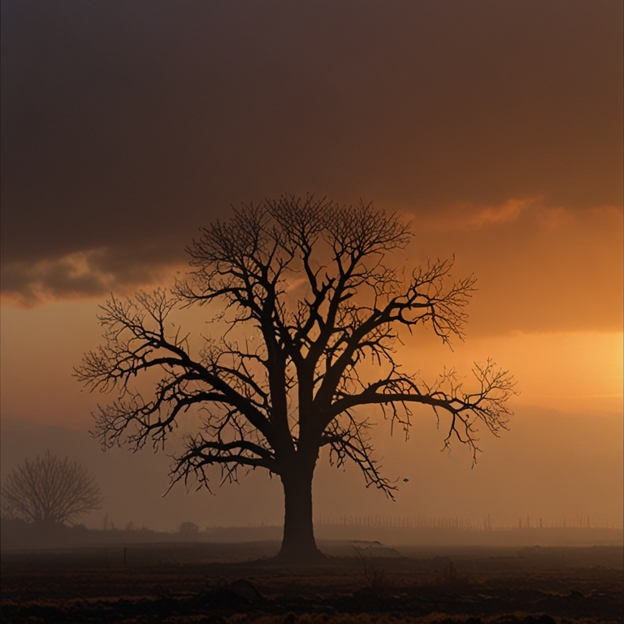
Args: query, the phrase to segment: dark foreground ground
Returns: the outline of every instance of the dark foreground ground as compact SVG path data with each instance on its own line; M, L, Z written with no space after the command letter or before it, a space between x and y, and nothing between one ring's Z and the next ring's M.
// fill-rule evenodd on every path
M541 623L622 622L623 596L623 548L612 546L573 548L483 548L421 547L385 548L373 543L321 542L321 547L329 556L326 563L305 567L279 565L270 561L279 544L266 542L242 544L181 544L106 546L60 550L4 552L2 556L2 597L0 618L2 622L142 622L235 624L260 623L345 624L391 622Z

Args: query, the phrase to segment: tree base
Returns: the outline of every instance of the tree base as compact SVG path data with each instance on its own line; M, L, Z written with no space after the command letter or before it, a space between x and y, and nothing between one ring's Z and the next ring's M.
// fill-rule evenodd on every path
M286 548L282 547L280 551L274 559L276 562L292 564L306 564L322 563L327 561L327 557L317 548L311 549L305 548Z

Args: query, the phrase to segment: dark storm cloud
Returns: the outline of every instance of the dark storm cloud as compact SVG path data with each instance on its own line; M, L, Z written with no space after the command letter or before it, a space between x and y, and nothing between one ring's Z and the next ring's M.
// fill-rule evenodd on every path
M199 226L227 210L229 204L286 192L316 192L349 202L361 197L419 213L458 201L497 205L511 198L541 197L546 205L581 208L621 203L621 3L616 1L407 1L201 2L39 2L4 0L2 4L2 74L3 290L25 294L46 288L61 297L65 292L91 294L118 283L141 283L166 264L184 260L183 248ZM91 258L118 258L116 268L79 272L72 263L81 252Z
M150 285L171 278L171 269L179 259L165 242L160 245L145 245L135 246L119 245L66 254L61 257L33 261L17 260L9 261L3 266L2 289L12 303L28 307L46 300L106 296L112 293L127 294L139 285Z

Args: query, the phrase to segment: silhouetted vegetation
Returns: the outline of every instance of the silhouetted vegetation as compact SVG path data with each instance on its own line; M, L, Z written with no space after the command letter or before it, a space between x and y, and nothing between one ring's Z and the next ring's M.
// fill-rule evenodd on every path
M196 536L199 530L199 526L194 523L189 521L187 521L180 524L179 533L188 537L192 538Z
M74 522L83 515L100 507L101 499L99 488L86 468L78 462L71 461L66 457L62 459L47 451L43 458L37 456L35 460L27 459L10 471L2 487L2 515L4 519L17 519L29 523L51 526Z
M394 355L399 333L427 325L444 344L463 336L467 304L475 286L475 277L452 279L452 261L436 260L405 274L385 262L389 254L404 249L412 237L409 224L370 205L340 206L324 199L285 197L235 209L231 221L211 223L188 248L193 272L170 293L160 290L123 301L113 297L102 309L105 345L87 354L76 376L90 388L118 392L118 399L96 412L96 434L106 447L123 442L136 450L149 442L158 448L190 408L203 407L203 424L197 434L188 438L186 451L177 457L171 476L173 481L195 479L209 488L209 466L221 466L221 480L236 481L239 469L265 469L281 478L285 497L285 521L281 558L314 559L320 556L314 537L312 515L312 480L321 448L329 449L330 462L340 467L350 459L362 470L367 486L376 486L392 497L396 485L381 473L369 433L371 424L361 408L377 409L394 425L410 431L412 405L430 406L438 418L445 416L445 445L454 440L469 446L476 459L479 422L497 436L511 416L506 403L513 393L513 378L490 362L474 365L474 388L466 390L453 371L446 371L433 383L402 369ZM192 351L187 337L170 317L175 308L196 305L212 310L212 320L229 322L229 329L220 338L207 338L197 357ZM136 377L158 371L161 376L151 396L145 396L132 385Z

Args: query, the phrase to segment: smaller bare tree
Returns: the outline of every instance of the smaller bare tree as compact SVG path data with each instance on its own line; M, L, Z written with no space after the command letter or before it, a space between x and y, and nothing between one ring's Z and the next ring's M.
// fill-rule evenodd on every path
M35 460L26 459L9 473L2 487L1 515L5 518L18 518L27 522L50 525L72 523L84 514L101 507L101 498L99 486L83 465L66 457L62 460L48 450L43 458L37 456Z

